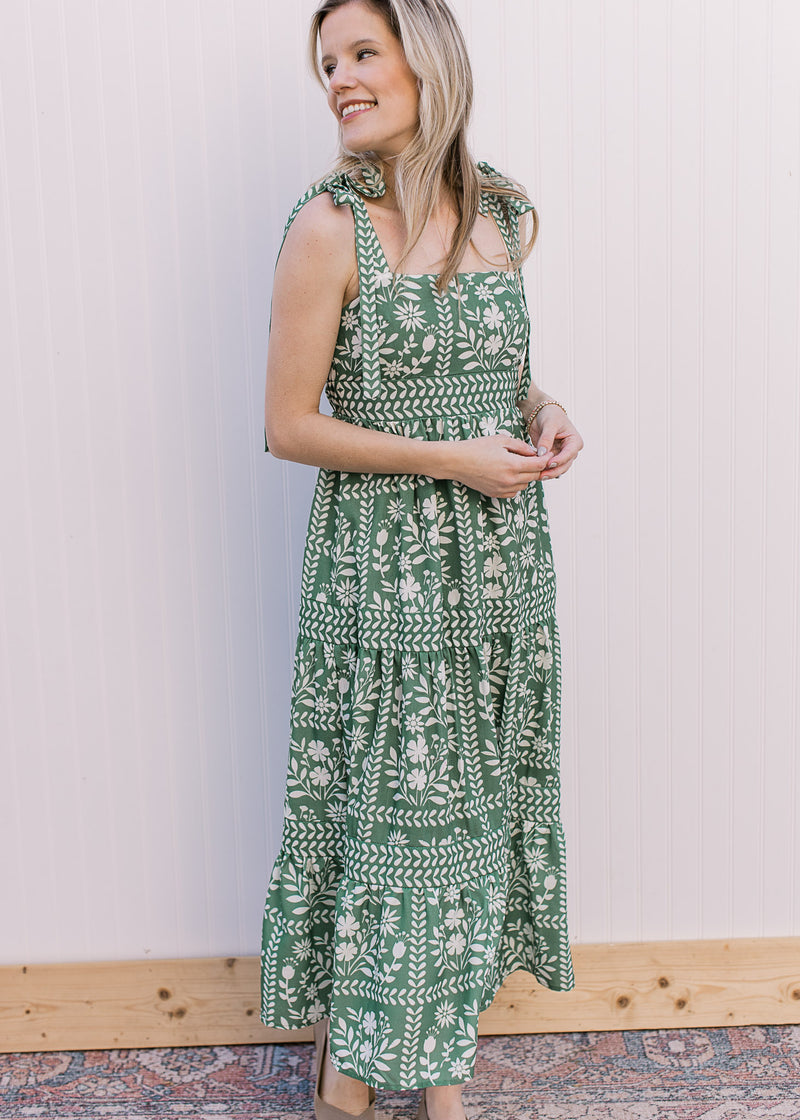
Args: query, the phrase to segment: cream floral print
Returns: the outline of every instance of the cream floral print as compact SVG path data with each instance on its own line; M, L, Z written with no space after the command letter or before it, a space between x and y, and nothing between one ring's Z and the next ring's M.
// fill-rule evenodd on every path
M342 472L320 469L309 518L291 702L291 727L282 844L271 875L264 912L261 965L261 1022L292 1029L331 1015L330 1050L336 1068L373 1086L407 1089L464 1082L474 1075L478 1019L510 972L525 968L546 988L563 991L575 987L566 918L565 852L559 807L559 651L552 556L541 483L532 483L515 499L493 499L458 482L417 475ZM516 400L527 393L529 320L518 276L503 271L462 274L439 294L433 276L392 275L361 196L381 194L381 185L336 174L308 191L292 214L323 189L354 212L361 295L343 311L326 393L337 419L422 440L453 440L503 432L527 439ZM509 204L490 189L497 173L484 164L483 212L494 216L511 250L518 242L519 204Z

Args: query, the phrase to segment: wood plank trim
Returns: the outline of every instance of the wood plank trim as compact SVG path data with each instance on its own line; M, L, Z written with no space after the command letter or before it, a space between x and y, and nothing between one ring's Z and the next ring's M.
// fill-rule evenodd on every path
M577 987L570 993L549 992L525 971L510 975L480 1020L479 1034L530 1033L800 1023L800 937L573 945ZM259 1022L259 957L41 964L0 967L0 1052L16 1052L311 1041L311 1026L294 1031L268 1029Z

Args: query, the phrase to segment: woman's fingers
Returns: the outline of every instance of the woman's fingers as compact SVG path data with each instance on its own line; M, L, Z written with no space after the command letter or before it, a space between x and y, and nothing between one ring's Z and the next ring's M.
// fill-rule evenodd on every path
M504 444L506 449L515 453L528 456L537 456L537 450L525 441L510 436Z
M543 480L560 476L570 468L583 446L583 441L578 433L574 432L564 436L561 440L561 445L556 454L549 457L545 468L540 476Z
M535 422L530 433L533 446L524 441L512 437L503 442L506 450L528 457L524 465L521 461L517 463L522 488L535 479L546 480L559 477L569 469L583 446L583 439L571 422L558 411L547 409L553 414L545 416L540 429Z
M559 436L560 429L560 425L555 417L544 421L540 430L536 443L539 456L544 456L550 453L554 448Z

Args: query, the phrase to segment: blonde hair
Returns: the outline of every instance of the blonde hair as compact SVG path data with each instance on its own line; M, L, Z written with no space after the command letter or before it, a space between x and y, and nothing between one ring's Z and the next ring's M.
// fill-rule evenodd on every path
M469 151L467 133L473 98L473 78L465 41L455 17L445 0L360 0L384 18L393 35L399 40L410 68L418 80L420 92L418 132L395 161L395 190L408 235L397 267L398 271L420 238L445 187L455 202L457 221L451 247L437 282L442 291L456 274L477 220L481 192L486 189L506 198L531 202L523 188L509 178L484 176ZM310 62L314 75L323 87L327 88L319 66L318 49L321 25L327 15L354 0L322 0L312 18L309 37ZM373 153L349 153L340 137L340 152L333 172L345 172L359 180L366 170L382 170L380 158ZM538 233L538 216L534 208L531 212L531 230L510 265L518 269L531 252Z

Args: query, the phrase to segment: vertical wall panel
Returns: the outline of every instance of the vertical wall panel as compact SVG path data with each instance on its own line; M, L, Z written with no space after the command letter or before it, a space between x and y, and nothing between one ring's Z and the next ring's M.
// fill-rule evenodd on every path
M322 94L305 70L305 35L314 0L8 0L0 6L0 449L4 513L0 526L0 888L10 914L0 941L1 962L256 953L266 879L280 836L301 558L316 470L263 454L264 369L272 274L284 222L295 200L335 155L335 126ZM535 380L571 408L587 443L576 470L547 488L559 581L559 616L564 658L563 782L572 936L581 941L798 934L798 730L800 547L800 196L800 14L791 0L566 1L453 0L472 51L476 81L473 150L526 184L541 216L540 240L526 268Z

